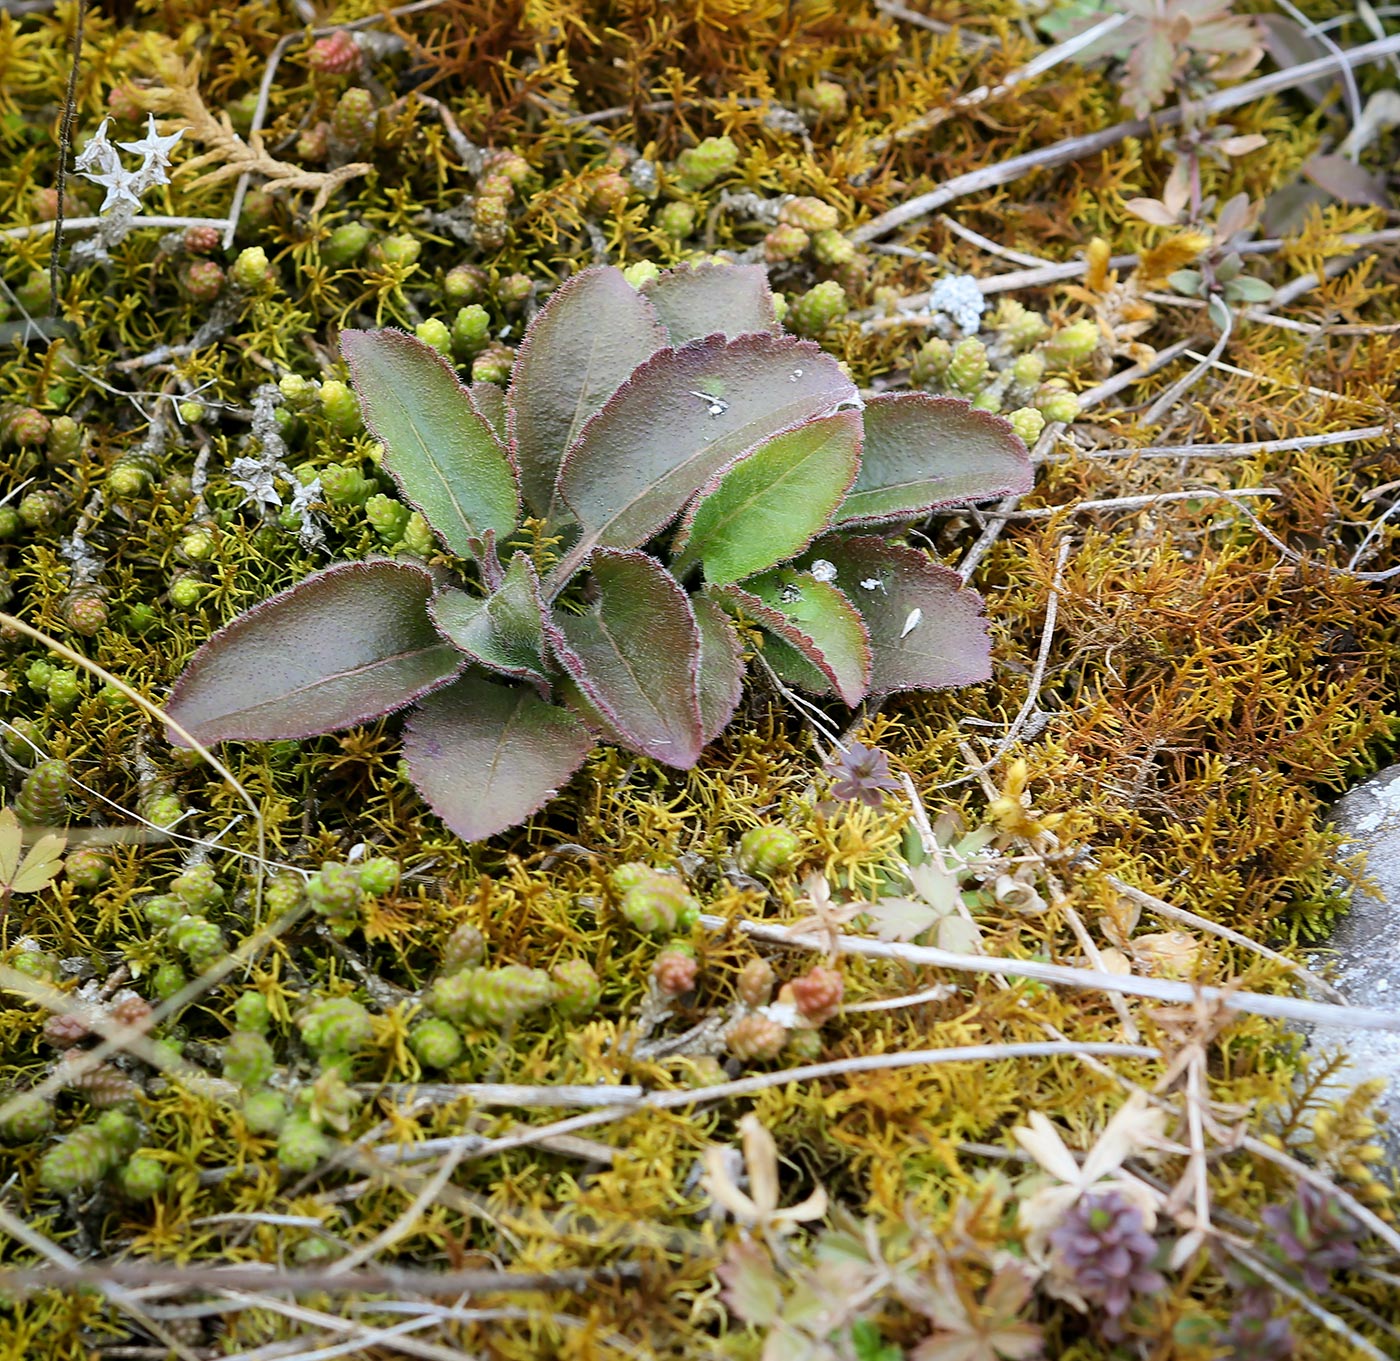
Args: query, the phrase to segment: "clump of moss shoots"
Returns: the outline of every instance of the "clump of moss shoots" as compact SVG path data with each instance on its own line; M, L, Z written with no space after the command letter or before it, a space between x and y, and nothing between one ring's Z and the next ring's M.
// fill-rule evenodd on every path
M1383 112L1395 21L1312 5L1263 22L1248 5L912 7L809 0L692 6L450 1L387 13L361 0L305 12L277 2L63 4L0 13L0 1155L0 1353L49 1357L318 1354L328 1348L484 1357L1017 1358L1391 1356L1397 1344L1398 1204L1374 1085L1352 1085L1330 1035L1399 1018L1358 1012L1304 964L1364 875L1327 825L1329 800L1393 758L1400 724L1393 559L1397 139Z

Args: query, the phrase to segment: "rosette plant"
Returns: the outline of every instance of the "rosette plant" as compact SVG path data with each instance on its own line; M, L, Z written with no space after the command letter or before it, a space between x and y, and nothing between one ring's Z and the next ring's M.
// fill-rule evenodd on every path
M340 342L369 428L383 446L383 464L445 550L433 563L387 558L332 565L235 619L199 648L175 687L168 712L202 742L299 738L345 728L410 706L403 751L413 782L448 828L473 841L518 824L554 795L600 740L687 770L734 716L746 667L738 620L785 682L853 706L865 696L978 682L990 674L989 641L978 595L922 551L898 541L898 531L934 508L1026 490L1032 477L1028 453L1008 422L954 398L898 393L864 401L835 358L780 330L763 268L709 266L667 272L637 291L616 268L591 268L564 282L533 320L520 347L509 391L484 383L463 386L447 360L398 330L344 331Z

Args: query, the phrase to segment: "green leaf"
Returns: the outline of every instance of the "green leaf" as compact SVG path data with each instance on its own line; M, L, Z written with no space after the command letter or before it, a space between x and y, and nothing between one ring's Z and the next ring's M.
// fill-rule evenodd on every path
M1265 303L1273 298L1275 291L1274 287L1265 281L1249 276L1242 275L1231 281L1224 291L1234 301L1243 301L1249 303Z
M849 410L806 423L772 438L712 477L681 524L676 546L681 555L673 568L680 577L697 561L703 562L706 580L716 585L736 581L796 556L823 529L853 482L860 461L861 412Z
M850 707L858 703L870 689L871 659L869 640L861 616L842 590L807 573L784 568L741 583L718 588L715 594L738 604L745 612L794 649L820 674L823 684L818 687L799 681L817 694L831 688Z
M871 694L884 695L899 691L965 685L987 680L991 674L989 638L979 594L964 587L957 573L934 562L917 549L891 544L877 536L820 539L811 552L835 566L837 581L857 607L867 625L872 652Z
M1000 497L1029 490L1035 477L1027 449L1007 420L974 408L966 399L920 394L880 395L866 402L860 470L853 488L835 516L838 524L852 525L919 517L937 507Z
M582 724L568 711L543 701L529 688L508 688L469 674L423 701L406 724L403 749L412 781L446 827L467 841L480 841L518 824L551 799L583 762L595 743Z
M503 445L509 440L507 398L505 390L495 383L483 380L471 383L468 391L477 409L488 422L497 438Z
M644 284L641 294L652 303L660 317L672 346L679 346L691 340L719 333L731 338L750 332L777 332L778 324L766 270L761 266L720 265L707 263L699 265L681 265Z
M653 307L629 284L617 268L591 268L562 283L532 321L518 351L510 394L510 431L519 465L524 499L533 512L552 521L558 520L554 491L559 465L586 422L639 365L668 343Z
M596 547L631 548L646 542L676 515L707 480L732 459L778 433L858 400L856 389L834 360L813 344L784 336L750 333L730 342L716 336L657 354L640 367L588 423L560 469L559 490L580 522L582 537L550 578L554 592Z
M393 712L454 677L466 664L465 656L438 635L427 614L435 583L429 571L408 563L376 560L332 566L245 612L209 639L196 653L174 687L166 712L201 742L300 738L332 731Z
M400 331L342 331L341 350L348 362L367 426L386 448L383 460L407 501L419 510L445 546L461 558L484 558L488 532L503 543L515 529L519 508L514 472L506 451L446 360L430 347Z
M475 597L451 587L434 597L428 610L439 631L470 658L493 672L536 683L547 691L548 683L545 655L544 622L545 614L534 564L524 552L513 555L500 588L486 598Z
M1177 292L1189 296L1199 296L1202 291L1203 283L1203 276L1199 271L1191 269L1182 269L1173 272L1167 276L1167 282Z
M62 868L66 837L64 833L49 833L39 837L21 858L24 833L12 808L0 808L0 894L37 892L54 879Z
M701 646L698 674L699 700L703 738L706 745L722 733L732 718L742 694L744 671L742 643L721 607L707 597L695 596L690 599L699 630Z
M704 746L698 686L701 639L696 617L685 592L657 561L640 552L600 550L592 562L592 577L598 595L588 613L574 616L558 610L546 629L557 661L576 682L587 700L632 749L682 770L692 767Z

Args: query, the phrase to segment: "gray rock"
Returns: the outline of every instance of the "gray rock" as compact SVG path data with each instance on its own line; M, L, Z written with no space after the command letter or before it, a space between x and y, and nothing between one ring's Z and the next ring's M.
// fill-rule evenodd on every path
M1365 877L1376 888L1376 895L1358 889L1352 893L1349 913L1338 923L1328 947L1333 980L1352 1004L1400 1011L1400 768L1399 764L1382 771L1345 794L1333 808L1333 821L1348 841L1342 853L1366 852ZM1314 1042L1324 1049L1344 1048L1352 1065L1342 1077L1349 1084L1383 1077L1390 1085L1382 1104L1390 1116L1392 1142L1400 1132L1400 1032L1330 1030L1315 1035Z

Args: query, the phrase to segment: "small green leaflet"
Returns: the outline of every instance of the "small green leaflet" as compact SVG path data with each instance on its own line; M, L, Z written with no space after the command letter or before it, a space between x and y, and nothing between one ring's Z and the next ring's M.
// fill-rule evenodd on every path
M61 833L47 833L36 840L27 853L23 853L23 832L12 808L0 808L0 898L13 893L31 893L40 890L55 878L62 868L66 837Z

